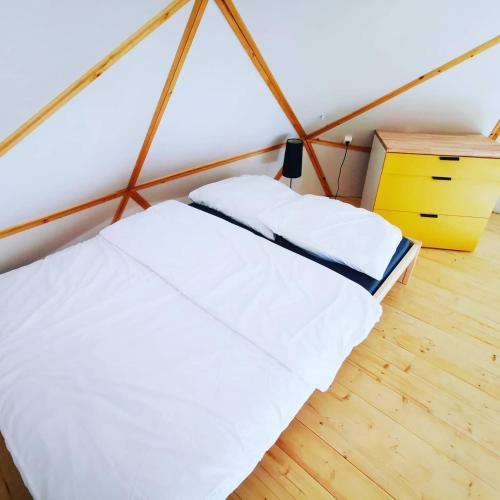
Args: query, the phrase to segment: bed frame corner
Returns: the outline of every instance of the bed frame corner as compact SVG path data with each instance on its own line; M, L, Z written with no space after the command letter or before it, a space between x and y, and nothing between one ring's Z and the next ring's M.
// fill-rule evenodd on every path
M375 292L374 296L380 303L396 282L399 282L406 285L409 281L416 263L423 242L409 238L407 238L411 241L412 245L404 257L387 277L379 289Z

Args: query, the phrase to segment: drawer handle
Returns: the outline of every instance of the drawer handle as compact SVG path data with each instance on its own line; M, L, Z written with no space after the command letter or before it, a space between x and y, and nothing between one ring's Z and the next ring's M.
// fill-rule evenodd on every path
M445 176L432 176L432 179L435 180L451 181L452 179L451 177Z
M438 214L423 213L419 213L420 217L429 218L438 218Z
M439 156L440 161L441 160L448 161L459 161L460 159L460 157L458 156Z

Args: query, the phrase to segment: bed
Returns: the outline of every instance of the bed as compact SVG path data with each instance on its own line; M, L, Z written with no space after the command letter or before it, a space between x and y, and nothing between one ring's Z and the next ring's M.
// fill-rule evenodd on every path
M365 338L382 313L379 300L396 279L404 279L416 257L417 244L410 245L374 292L318 263L213 215L171 200L104 229L96 237L0 277L0 429L21 479L35 498L55 500L78 498L106 499L225 498L247 476L315 389L326 390L351 349ZM6 489L15 482L7 477L4 460L3 476Z
M382 279L378 280L342 264L322 258L303 249L280 236L276 235L273 242L282 247L317 263L351 280L363 287L370 293L379 297L377 293L390 277L397 277L393 272L398 272L397 267L401 268L409 261L413 262L420 249L419 243L405 237L402 238L385 271ZM201 204L191 202L190 206L223 219L231 223L247 230L259 237L264 237L262 235L251 228L216 210Z

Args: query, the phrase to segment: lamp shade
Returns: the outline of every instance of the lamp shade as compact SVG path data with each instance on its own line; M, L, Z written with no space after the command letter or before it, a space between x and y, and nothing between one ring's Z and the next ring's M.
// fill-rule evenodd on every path
M299 139L293 138L295 139L288 139L286 143L285 155L284 156L284 161L282 169L282 174L284 177L292 179L301 177L302 173L302 165L303 145L303 141Z

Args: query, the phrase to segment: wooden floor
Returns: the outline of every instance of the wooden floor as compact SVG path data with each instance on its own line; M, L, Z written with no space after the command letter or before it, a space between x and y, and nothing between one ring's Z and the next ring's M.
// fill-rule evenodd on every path
M500 215L493 215L475 253L423 249L411 281L405 286L398 283L383 301L384 316L365 342L353 350L327 393L316 392L252 473L229 498L236 499L340 498L367 499L394 497L400 499L423 498L447 499L476 498L500 499L500 309Z

